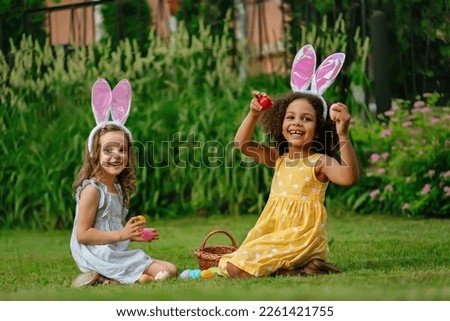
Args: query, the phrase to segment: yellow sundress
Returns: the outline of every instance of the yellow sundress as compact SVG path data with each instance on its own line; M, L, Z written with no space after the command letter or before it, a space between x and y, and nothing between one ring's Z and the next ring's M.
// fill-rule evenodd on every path
M219 275L228 276L226 268L228 262L252 275L259 277L270 275L279 269L286 269L290 270L301 267L314 258L326 260L328 253L328 246L326 232L327 213L324 204L325 192L329 183L320 182L315 175L315 164L322 154L314 154L308 158L298 159L290 159L286 154L277 159L270 193L267 203L255 225L249 232L246 238L236 252L223 256L219 262Z

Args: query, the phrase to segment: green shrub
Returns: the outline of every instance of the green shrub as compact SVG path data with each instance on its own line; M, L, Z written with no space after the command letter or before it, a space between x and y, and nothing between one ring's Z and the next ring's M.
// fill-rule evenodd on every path
M390 110L379 116L379 122L375 122L367 127L362 126L360 121L355 121L355 127L352 131L355 143L358 148L362 166L364 173L359 183L346 191L341 195L342 199L355 210L363 213L382 212L419 217L450 217L450 155L449 151L450 147L449 133L450 121L449 107L435 107L439 94L424 94L425 100L418 100L412 104L408 101L397 101Z

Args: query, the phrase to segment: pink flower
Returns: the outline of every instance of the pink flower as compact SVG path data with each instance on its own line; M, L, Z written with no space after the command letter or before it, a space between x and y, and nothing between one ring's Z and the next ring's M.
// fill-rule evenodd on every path
M450 119L450 115L448 114L447 113L444 117L444 120L449 120Z
M423 133L422 129L412 129L407 132L411 135L421 135Z
M428 171L428 173L430 177L434 176L435 172L436 171L432 169Z
M386 172L385 168L379 168L377 171L378 174L382 174L386 173Z
M444 189L445 194L447 197L450 196L450 187L449 186L445 186Z
M384 113L384 114L389 117L393 116L395 113L394 111L390 110L389 110Z
M422 107L425 106L425 102L423 101L416 101L413 106L416 108L418 107Z
M431 185L429 184L425 184L420 194L423 195L425 195L429 193L431 189Z
M391 135L391 129L385 129L381 132L380 137L383 138L387 137Z
M370 194L370 197L373 199L378 195L380 194L380 190L378 189L373 190Z
M410 182L411 181L411 177L407 176L409 177L406 177L405 181L406 179L406 182Z
M426 113L427 113L431 112L431 108L427 107L425 107L421 109L421 112L425 114Z
M410 207L411 206L407 203L404 203L403 208L402 206L402 210L409 209Z
M445 178L449 177L450 175L450 170L446 172L442 172L439 176Z
M385 152L381 154L381 158L385 160L388 158L389 154L388 152Z
M395 117L391 118L391 122L396 123L400 120L397 118L393 118Z
M375 153L373 153L370 158L372 159L370 160L374 163L376 162L380 159L380 155L379 155Z
M394 111L400 110L400 108L397 104L393 104L395 105L392 105L391 110Z
M403 127L407 127L412 126L412 122L411 121L407 121L403 123L402 126Z
M385 189L391 191L393 190L393 185L391 184L389 184L385 186Z
M435 124L440 122L440 119L436 117L431 117L429 121L430 125L435 125Z

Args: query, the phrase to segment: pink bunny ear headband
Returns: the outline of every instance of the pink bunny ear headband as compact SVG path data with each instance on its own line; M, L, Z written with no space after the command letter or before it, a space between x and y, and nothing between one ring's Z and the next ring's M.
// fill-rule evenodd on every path
M322 95L333 82L340 71L343 65L345 58L345 53L335 53L327 57L316 70L316 54L314 49L311 44L307 44L298 51L294 59L291 71L291 87L294 92L304 92L318 96L322 101L324 108L323 118L326 119L327 113L327 105ZM310 91L307 89L311 83Z
M92 91L91 102L94 116L97 124L91 131L88 140L88 148L90 155L92 151L93 138L97 131L109 124L115 125L122 129L129 137L130 141L132 140L131 132L124 126L129 114L131 103L132 92L130 83L126 79L122 79L114 88L112 91L108 83L105 79L100 78L93 84ZM113 121L109 121L109 116L111 113Z

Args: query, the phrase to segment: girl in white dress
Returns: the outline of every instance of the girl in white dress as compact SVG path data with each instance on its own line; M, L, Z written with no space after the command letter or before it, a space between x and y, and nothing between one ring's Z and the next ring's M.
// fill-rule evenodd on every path
M149 242L159 238L159 234L156 230L152 239L144 240L141 235L146 223L137 216L131 217L124 226L122 223L127 216L130 198L135 190L135 176L133 162L132 135L124 125L129 112L131 100L131 87L127 80L123 80L111 91L108 83L103 79L99 79L94 85L92 92L92 105L97 124L90 134L85 151L84 162L73 185L77 204L73 230L70 242L71 253L82 274L73 281L72 286L76 287L100 284L116 283L129 284L137 282L142 283L166 279L177 274L176 268L174 264L152 258L140 249L129 250L130 241ZM110 111L114 121L108 121Z

